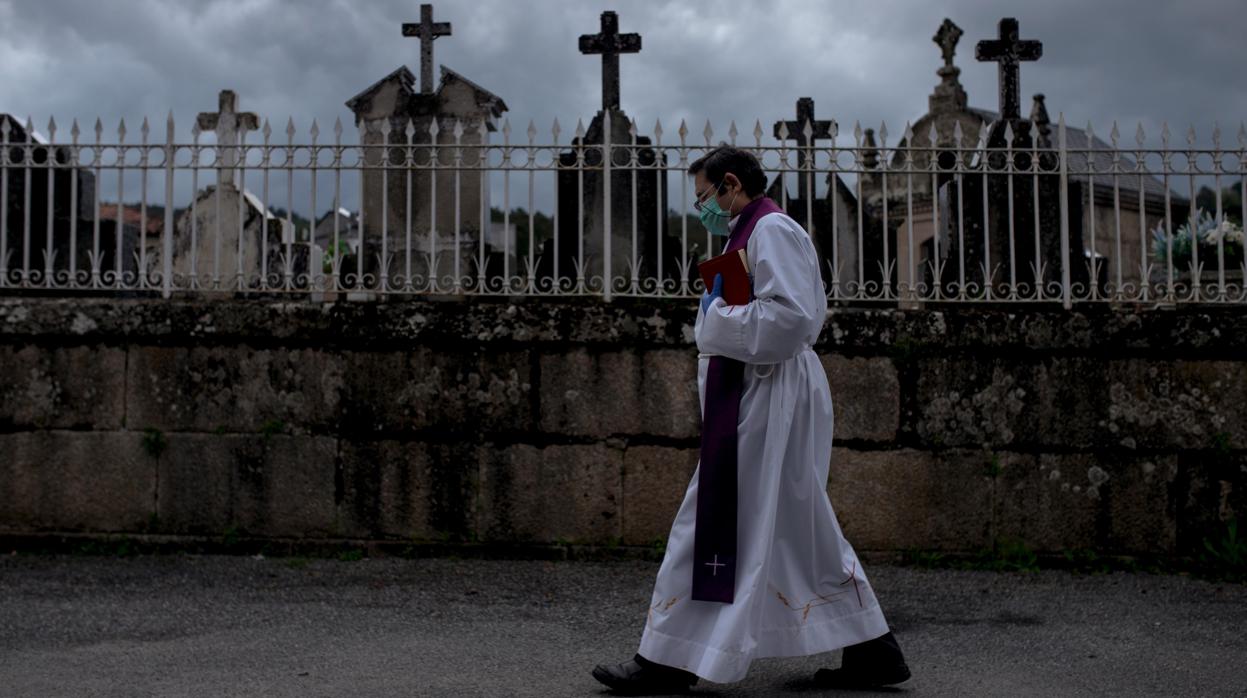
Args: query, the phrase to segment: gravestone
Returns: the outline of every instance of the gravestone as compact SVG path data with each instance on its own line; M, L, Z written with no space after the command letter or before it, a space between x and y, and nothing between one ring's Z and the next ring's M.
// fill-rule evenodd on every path
M796 148L797 186L796 196L789 194L783 176L775 176L767 191L768 197L780 204L788 214L809 232L819 255L819 266L824 283L830 288L835 280L840 284L838 291L843 292L857 282L860 252L856 232L857 199L836 172L829 172L823 180L828 192L820 198L810 187L818 181L812 172L805 172L807 166L816 167L807 157L807 147L816 147L819 140L834 139L838 132L838 125L833 120L818 120L815 115L815 106L813 98L803 97L796 102L796 120L778 121L773 126L773 135L783 143ZM838 274L832 272L833 268L838 268Z
M661 236L663 279L677 279L681 242L667 236L666 162L652 146L651 138L634 134L634 124L621 107L619 55L641 51L641 35L619 33L617 13L605 11L601 16L601 33L579 37L579 50L586 55L602 55L602 106L584 132L573 139L572 149L561 154L557 186L559 196L557 274L560 283L573 284L577 281L577 261L584 252L584 277L602 276L607 253L610 257L609 268L618 290L633 283L634 271L632 261L635 249L637 279L657 279ZM607 241L605 212L606 190L602 154L608 121L611 147L610 235ZM538 274L545 279L554 279L556 268L554 245L546 243ZM634 152L636 169L629 169ZM582 157L584 169L577 167ZM633 183L637 190L633 201Z
M8 114L0 113L0 143L4 144L2 165L4 169L3 217L0 221L0 279L10 286L26 283L42 285L50 272L55 285L67 285L72 271L78 284L90 284L93 268L95 217L95 178L91 172L76 166L73 146L54 144L56 124L50 120L47 139L37 133L29 119L24 124ZM101 221L98 260L101 273L119 270L132 276L136 269L134 257L138 249L138 229L120 230L111 222ZM121 235L121 264L117 267L117 234ZM76 139L77 123L72 127ZM56 165L48 170L49 160Z
M328 251L334 248L335 242L344 248L354 249L359 236L359 217L358 212L353 212L344 208L340 208L335 211L328 212L315 222L313 230L313 242L323 250Z
M454 291L476 282L482 271L476 266L489 221L490 200L487 182L478 169L480 146L487 145L507 107L502 98L447 67L440 66L440 82L434 90L432 42L438 37L451 35L451 24L432 22L432 5L422 5L422 22L403 25L403 35L421 40L421 79L417 88L416 77L404 65L348 101L366 148L365 162L373 168L363 172L363 201L361 209L366 273L385 275L388 283L395 286L410 271L419 286L431 273L439 280L438 291ZM414 167L406 166L407 145L412 147ZM379 264L383 249L389 262L383 270ZM489 244L485 244L487 260L494 252ZM434 161L431 146L438 147Z
M275 216L254 194L240 189L227 178L218 185L210 185L198 192L192 204L176 219L173 240L173 267L178 286L191 291L211 295L253 291L260 288L262 276L269 288L284 287L288 269L291 280L309 271L309 242L295 242L293 226L286 220Z
M865 178L862 194L865 217L881 230L885 227L880 219L886 203L888 215L886 233L890 258L896 263L895 279L902 307L912 307L923 289L914 287L930 279L928 264L935 249L937 207L935 195L939 188L953 178L959 146L968 149L960 155L962 164L969 167L973 156L969 150L985 126L998 119L997 113L969 106L967 93L959 80L960 70L955 63L956 48L964 31L946 17L931 38L939 49L942 63L936 71L939 81L929 95L927 112L906 126L890 156L889 174ZM940 254L948 252L941 241Z
M907 127L891 157L890 174L883 178L867 178L862 194L865 220L878 215L884 200L883 183L887 191L889 240L894 241L898 285L905 287L934 280L929 265L938 250L940 262L948 261L950 239L956 241L957 231L948 224L958 220L955 196L941 208L934 193L956 178L957 152L961 149L960 163L967 169L975 165L976 147L992 127L1003 128L999 112L970 106L953 59L962 30L946 18L932 38L942 53L942 65L936 72L940 80L928 98L929 110ZM1096 137L1089 126L1085 129L1065 127L1069 167L1069 208L1074 236L1081 230L1089 248L1080 252L1071 246L1072 266L1081 258L1090 271L1092 240L1097 248L1096 276L1117 282L1118 274L1126 286L1140 281L1141 257L1146 254L1146 243L1136 234L1142 218L1148 230L1164 218L1166 197L1184 217L1187 200L1178 192L1167 192L1161 178L1148 174L1120 188L1120 209L1116 208L1111 172L1116 157L1122 172L1133 172L1136 164L1130 154ZM1049 124L1043 95L1036 95L1030 118L1041 131L1041 142L1056 142L1055 128ZM973 227L982 216L981 186L976 200L963 191L962 205L970 208L965 219ZM901 306L914 308L924 289L915 294L902 293ZM1009 240L989 240L993 258ZM1098 175L1085 175L1088 158L1095 159ZM1124 233L1119 241L1112 236L1118 224ZM997 269L997 282L1008 275L1002 266ZM1140 214L1139 191L1141 187L1145 201ZM990 201L992 207L1005 203L999 197ZM982 244L977 262L971 262L976 267L982 262ZM1081 221L1073 215L1080 209L1084 213ZM966 188L982 184L966 180ZM1098 284L1102 290L1109 286L1103 281ZM1004 47L1007 63L1013 63ZM982 276L975 268L969 274Z
M1063 274L1059 163L1042 97L1029 120L1020 117L1018 63L1036 60L1043 54L1040 41L1020 41L1017 20L1005 17L999 24L999 39L979 42L975 52L979 60L999 63L999 118L986 130L986 157L972 162L972 168L987 166L988 175L964 175L959 183L953 178L941 187L940 211L942 273L939 278L945 294L954 293L964 283L971 296L990 283L993 295L1002 296L1009 285L1017 285L1019 295L1060 300ZM1071 283L1087 285L1089 268L1082 261L1081 201L1068 200L1070 271ZM1012 190L1006 169L1012 157ZM982 209L986 186L987 214Z
M255 113L238 111L238 97L232 90L222 90L219 95L219 111L199 113L196 123L197 129L214 131L216 138L216 181L195 194L194 202L176 218L172 242L172 265L177 287L211 295L250 291L262 287L261 277L266 277L269 286L283 286L287 275L294 278L308 270L308 243L295 243L293 227L287 220L276 218L259 198L244 189L240 169L246 132L260 129L260 119Z

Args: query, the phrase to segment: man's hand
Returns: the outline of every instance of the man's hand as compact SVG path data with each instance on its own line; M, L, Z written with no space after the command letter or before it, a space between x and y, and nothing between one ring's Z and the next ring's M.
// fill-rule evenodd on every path
M712 289L707 293L703 293L701 301L701 309L704 314L709 306L715 298L722 298L722 291L723 283L721 274L716 273Z

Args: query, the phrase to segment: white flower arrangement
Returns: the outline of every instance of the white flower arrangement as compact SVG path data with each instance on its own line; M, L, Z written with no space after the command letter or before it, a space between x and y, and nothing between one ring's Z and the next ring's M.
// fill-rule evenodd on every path
M1223 216L1219 221L1203 209L1199 207L1195 220L1195 235L1192 236L1189 221L1181 224L1172 236L1167 233L1163 221L1152 231L1152 250L1155 257L1162 263L1166 261L1172 248L1174 266L1180 267L1191 262L1193 244L1199 244L1199 255L1201 260L1215 260L1218 246L1222 247L1228 265L1238 266L1243 261L1244 232L1242 227Z

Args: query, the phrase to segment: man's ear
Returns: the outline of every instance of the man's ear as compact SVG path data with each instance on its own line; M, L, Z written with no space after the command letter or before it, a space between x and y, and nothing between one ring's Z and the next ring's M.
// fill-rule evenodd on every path
M723 184L726 187L735 187L742 188L740 180L733 174L729 172L724 175Z

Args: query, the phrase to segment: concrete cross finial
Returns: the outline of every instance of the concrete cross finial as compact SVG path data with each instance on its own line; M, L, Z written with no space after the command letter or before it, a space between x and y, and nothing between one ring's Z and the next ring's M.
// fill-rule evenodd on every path
M941 49L946 68L953 68L953 60L956 47L963 32L958 26L946 17L937 32L933 37L933 41L939 45Z
M233 90L222 90L219 94L219 111L214 113L205 112L197 115L197 125L201 131L215 131L217 135L218 160L221 164L220 173L231 182L235 181L237 163L239 154L237 147L242 132L258 130L260 126L259 117L254 113L237 111L238 97Z
M421 43L420 84L420 91L426 94L433 93L433 41L437 38L443 36L450 36L452 32L451 24L445 22L433 23L433 6L429 4L421 4L421 21L417 23L403 23L402 28L403 37L417 37Z
M994 61L998 63L1000 114L1002 120L1016 120L1020 118L1019 75L1019 63L1023 61L1037 61L1042 55L1042 43L1034 40L1019 40L1019 30L1018 21L1014 18L1004 18L999 22L998 39L979 41L976 47L976 59L980 61Z
M585 55L602 54L603 107L604 111L620 109L620 100L619 54L641 52L642 39L640 35L635 33L619 34L618 17L615 12L608 11L601 14L601 32L595 35L580 35L579 40L579 51Z

